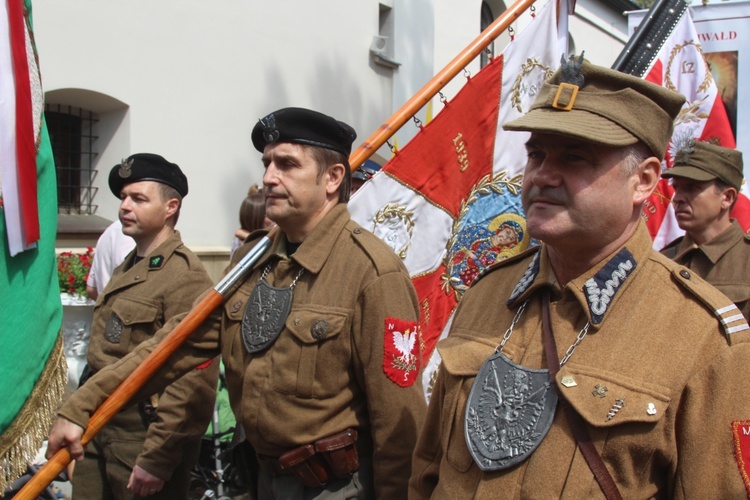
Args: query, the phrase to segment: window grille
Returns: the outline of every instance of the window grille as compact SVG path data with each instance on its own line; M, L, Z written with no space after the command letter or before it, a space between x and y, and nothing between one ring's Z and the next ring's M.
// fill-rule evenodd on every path
M50 137L57 177L58 214L95 214L97 207L93 201L98 188L93 185L97 172L92 165L97 154L94 150L94 144L98 137L94 135L94 126L99 120L93 112L67 105L47 104L45 108L45 117Z

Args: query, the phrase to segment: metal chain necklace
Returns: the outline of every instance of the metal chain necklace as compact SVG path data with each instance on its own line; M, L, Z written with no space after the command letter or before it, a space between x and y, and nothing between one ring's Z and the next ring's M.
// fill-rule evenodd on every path
M474 461L482 471L493 471L507 469L527 459L538 447L551 427L558 398L551 381L548 369L532 369L513 363L502 351L528 304L528 298L518 309L500 344L496 348L494 354L483 363L474 381L468 398L465 419L465 437L467 446ZM588 321L564 355L560 367L568 360L587 333L589 326Z
M504 346L511 336L514 327L519 320L525 309L530 299L527 299L518 309L509 327L506 331L501 342L496 349L497 353L502 352ZM586 336L590 325L590 321L587 321L583 328L579 332L575 341L566 351L560 363L561 367L568 361L577 347Z
M242 337L246 350L250 353L256 353L264 350L274 343L280 334L290 312L293 296L293 291L298 281L304 272L304 268L300 270L288 287L274 287L268 284L265 279L271 268L271 263L268 263L264 270L248 300L242 320Z

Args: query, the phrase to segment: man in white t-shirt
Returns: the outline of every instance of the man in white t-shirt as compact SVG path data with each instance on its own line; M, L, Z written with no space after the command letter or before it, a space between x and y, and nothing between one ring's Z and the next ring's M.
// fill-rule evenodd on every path
M86 291L89 298L95 300L108 282L115 268L120 265L135 246L134 240L130 237L123 234L121 221L118 219L108 226L97 241L95 255L88 275Z

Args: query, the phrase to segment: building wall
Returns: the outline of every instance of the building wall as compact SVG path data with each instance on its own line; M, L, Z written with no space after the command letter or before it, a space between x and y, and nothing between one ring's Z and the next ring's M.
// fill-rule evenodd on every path
M97 215L113 220L119 203L106 186L109 169L133 152L155 152L180 165L188 177L190 187L178 226L187 245L211 259L227 250L238 222L238 208L250 184L261 182L263 171L259 156L248 138L255 121L274 109L287 106L312 107L352 124L361 142L479 34L481 0L280 0L272 2L181 0L65 0L35 0L33 16L44 87L50 101L74 104L97 112L101 121L97 125ZM598 23L577 17L569 24L578 49L584 48L593 62L610 65L622 47L624 38L606 31L625 32L625 18L595 0L579 0L579 7ZM369 55L374 35L391 34L393 59L402 64L395 70L376 64ZM463 83L462 74L444 90L446 97L451 98ZM417 130L413 126L396 137L402 146ZM504 34L495 45L498 55L508 38ZM501 0L490 0L494 10L505 8ZM377 151L384 159L390 155L386 146ZM480 69L476 61L468 69L474 73Z

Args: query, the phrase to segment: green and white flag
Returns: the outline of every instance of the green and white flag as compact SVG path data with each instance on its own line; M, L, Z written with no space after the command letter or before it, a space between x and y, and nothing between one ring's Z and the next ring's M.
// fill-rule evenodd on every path
M43 96L32 32L30 0L0 0L0 299L3 303L0 324L0 494L16 478L25 472L26 465L37 453L55 416L64 391L67 374L60 331L62 315L55 254L57 217L56 171L43 114Z

